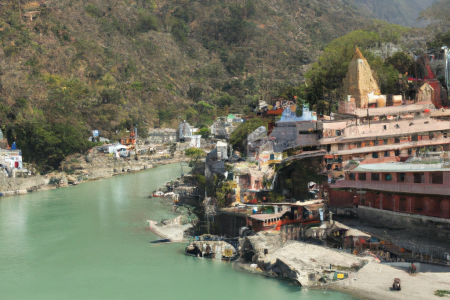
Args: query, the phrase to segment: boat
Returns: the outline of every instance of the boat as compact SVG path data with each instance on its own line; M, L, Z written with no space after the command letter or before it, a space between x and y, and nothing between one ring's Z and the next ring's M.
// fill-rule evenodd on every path
M164 195L165 194L161 191L154 191L152 195L154 197L163 197Z
M211 248L209 245L206 247L206 251L207 252L203 253L202 252L194 242L193 244L189 244L185 249L185 254L188 256L198 257L209 258L214 258L214 254L215 253L211 252Z
M153 244L164 243L171 242L171 240L169 239L160 239L156 240L149 242Z

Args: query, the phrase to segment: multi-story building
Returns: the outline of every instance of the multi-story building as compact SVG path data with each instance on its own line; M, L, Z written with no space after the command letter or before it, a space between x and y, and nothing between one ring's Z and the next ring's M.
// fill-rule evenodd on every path
M344 83L345 92L349 95L339 103L338 113L334 114L333 120L319 120L312 114L304 114L301 118L292 116L294 110L288 106L282 114L290 117L279 120L269 137L269 143L273 143L273 150L277 152L296 147L312 150L322 149L329 160L338 161L344 165L353 160L360 161L367 159L389 157L397 157L403 161L415 154L418 150L426 148L433 151L450 150L450 121L432 114L436 110L430 98L423 97L421 102L414 100L407 100L395 95L380 95L380 91L373 77L368 63L357 48L348 70ZM303 152L302 157L308 156Z
M407 163L399 162L395 163L363 164L345 174L345 179L337 181L331 185L328 193L330 206L337 207L346 207L361 206L403 213L423 215L433 217L450 219L450 185L450 163L439 163L421 162Z

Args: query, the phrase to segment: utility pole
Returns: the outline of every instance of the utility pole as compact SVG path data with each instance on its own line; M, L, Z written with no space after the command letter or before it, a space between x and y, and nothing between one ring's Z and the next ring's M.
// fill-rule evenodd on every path
M449 98L449 61L450 55L448 51L448 47L447 46L443 46L442 49L444 50L445 68L445 78L447 90L447 95Z

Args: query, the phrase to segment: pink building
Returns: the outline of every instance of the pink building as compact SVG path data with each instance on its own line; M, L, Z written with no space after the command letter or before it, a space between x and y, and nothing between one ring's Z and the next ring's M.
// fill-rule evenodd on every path
M361 165L346 174L345 180L340 180L330 186L329 195L329 202L331 207L350 207L356 205L360 205L385 210L444 218L450 219L450 179L450 164L438 163L382 163Z

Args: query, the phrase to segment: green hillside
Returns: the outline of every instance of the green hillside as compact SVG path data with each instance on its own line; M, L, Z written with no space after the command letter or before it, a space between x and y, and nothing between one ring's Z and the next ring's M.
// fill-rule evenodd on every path
M417 20L420 16L420 12L432 5L432 4L438 0L354 0L356 4L360 6L364 12L368 14L370 17L384 20L391 23L412 27L424 27L427 23L423 20Z
M63 0L45 3L6 0L0 3L0 124L11 142L15 140L24 151L26 159L39 161L51 156L53 166L57 167L59 159L71 152L84 149L89 146L79 142L85 140L93 129L101 130L103 136L114 138L127 128L137 126L141 136L151 126L176 126L180 116L196 126L211 124L215 117L230 112L248 113L260 98L275 97L284 86L297 86L304 81L304 75L323 50L325 45L336 38L358 29L385 26L366 17L348 1L308 0L287 1L249 0L240 2L212 0L202 2L138 0L134 1L110 0ZM39 152L43 157L34 156Z

